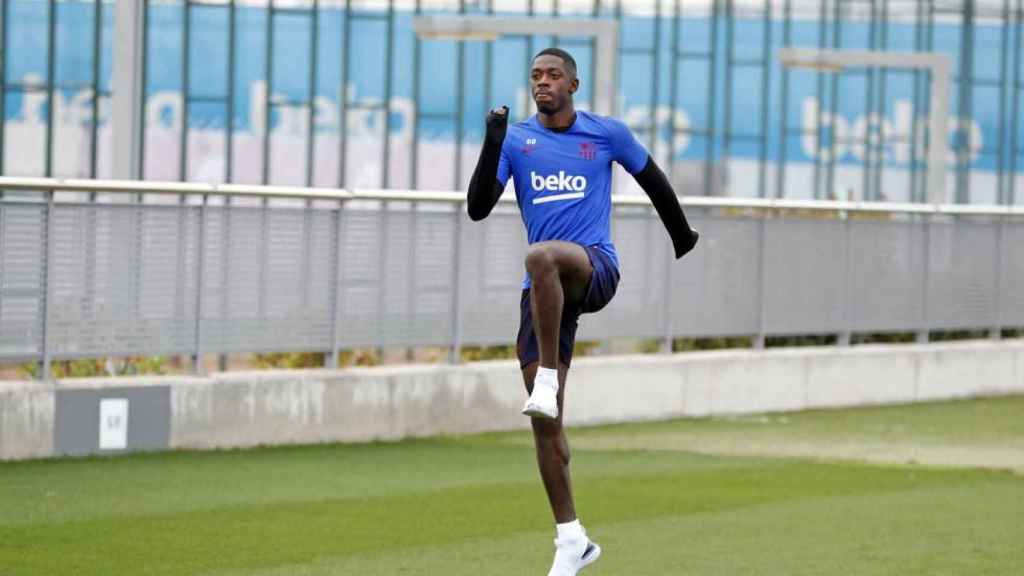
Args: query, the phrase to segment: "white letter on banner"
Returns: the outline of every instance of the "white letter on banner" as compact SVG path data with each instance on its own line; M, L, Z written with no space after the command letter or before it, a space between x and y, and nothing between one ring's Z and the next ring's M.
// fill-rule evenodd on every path
M803 124L801 140L803 152L810 158L820 157L823 161L831 161L833 149L837 160L842 158L847 152L847 139L850 131L848 122L843 116L828 112L821 112L822 128L831 127L832 139L827 138L822 129L820 144L819 140L818 114L819 104L816 98L811 97L804 100L803 111Z

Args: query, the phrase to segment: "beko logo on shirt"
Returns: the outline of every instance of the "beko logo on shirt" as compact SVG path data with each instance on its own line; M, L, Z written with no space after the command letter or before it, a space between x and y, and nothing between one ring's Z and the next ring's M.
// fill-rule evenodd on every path
M537 191L561 191L582 192L586 189L587 181L585 177L568 175L561 169L557 175L550 175L546 177L535 172L531 171L530 175L532 188Z

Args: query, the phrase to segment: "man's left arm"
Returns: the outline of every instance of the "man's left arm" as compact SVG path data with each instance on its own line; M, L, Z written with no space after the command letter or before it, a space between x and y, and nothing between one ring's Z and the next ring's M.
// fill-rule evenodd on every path
M671 237L677 260L693 249L699 238L698 232L691 228L668 179L652 158L648 155L646 163L643 169L633 174L634 178L651 200L663 224Z
M651 200L663 224L671 237L677 260L693 249L700 235L690 227L673 189L666 176L624 123L616 119L610 119L607 123L613 156L616 161L632 175Z

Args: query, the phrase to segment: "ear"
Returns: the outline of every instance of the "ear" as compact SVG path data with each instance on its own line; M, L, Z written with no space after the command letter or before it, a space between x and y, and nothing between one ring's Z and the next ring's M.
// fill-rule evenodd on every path
M578 91L580 83L578 78L574 78L571 82L569 93L573 94L577 91Z

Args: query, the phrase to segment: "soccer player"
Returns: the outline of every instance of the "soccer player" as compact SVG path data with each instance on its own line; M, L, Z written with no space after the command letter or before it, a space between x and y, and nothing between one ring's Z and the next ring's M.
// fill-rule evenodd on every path
M598 558L602 549L588 538L577 516L571 490L568 443L562 426L564 392L579 315L598 311L611 301L619 281L619 262L610 234L612 161L622 164L649 196L671 238L677 259L694 248L699 235L689 225L665 175L622 121L574 109L573 96L580 86L575 60L564 50L549 48L539 52L530 65L530 83L538 114L524 121L507 126L508 107L503 107L487 114L485 139L467 194L469 216L476 222L486 217L498 201L510 176L514 181L517 200L530 243L525 261L526 274L521 299L521 321L517 342L517 353L529 397L522 411L531 418L539 468L556 523L556 552L549 576L572 575Z

